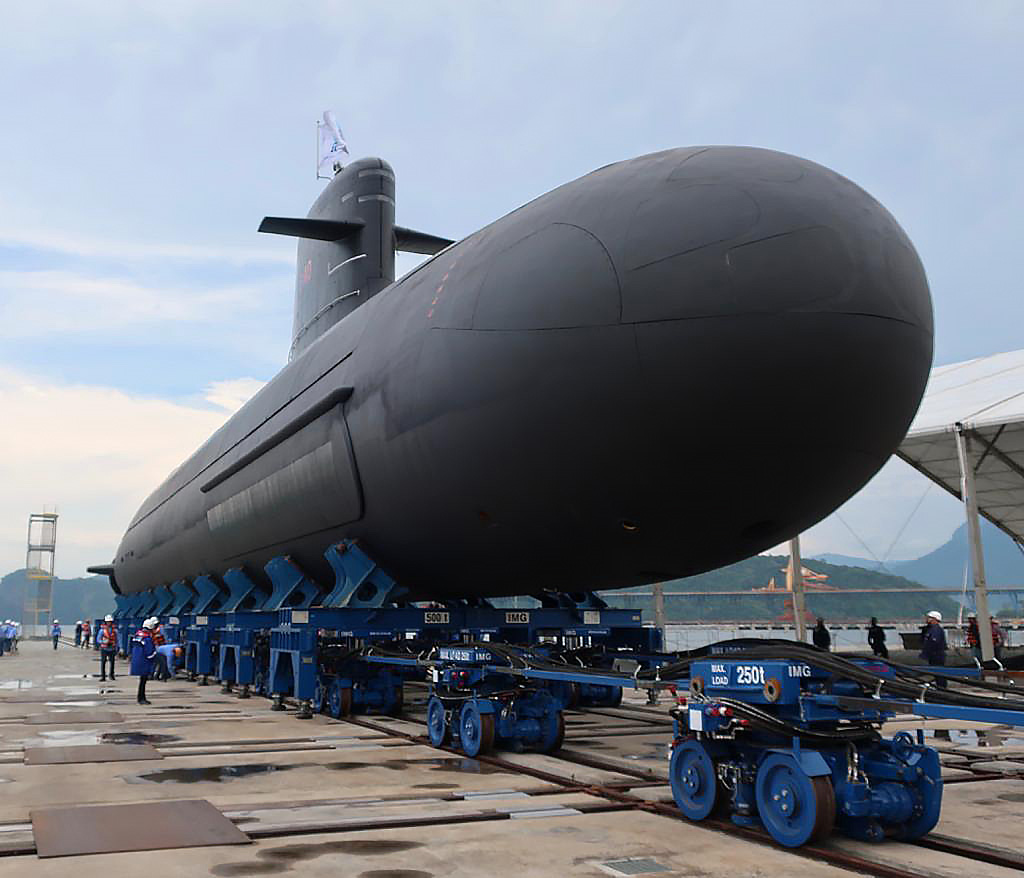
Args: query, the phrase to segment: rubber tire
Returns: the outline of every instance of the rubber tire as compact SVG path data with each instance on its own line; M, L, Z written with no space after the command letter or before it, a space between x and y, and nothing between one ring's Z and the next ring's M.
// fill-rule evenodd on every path
M427 713L427 730L432 746L439 748L444 746L450 739L450 728L443 703L438 696L432 695L428 702Z
M675 802L680 811L690 820L701 821L721 809L724 790L718 778L715 763L711 755L701 742L696 740L685 740L673 750L669 770L669 780Z
M557 752L561 747L564 741L565 729L565 723L562 710L558 710L548 715L548 725L546 733L539 746L539 752L547 754Z
M830 778L826 776L811 778L806 775L793 757L787 754L773 753L761 763L757 774L755 790L759 816L765 829L774 840L783 846L793 848L821 840L831 834L834 827L836 809L834 792ZM774 791L784 787L790 791L794 800L794 816L788 817L780 812L773 799Z
M490 713L482 713L474 702L469 701L463 707L459 715L459 725L460 747L465 755L472 758L481 755L485 755L493 749L495 733L494 718Z
M328 695L328 713L332 718L341 719L350 715L352 711L352 694L351 687L342 687L336 680L331 686Z

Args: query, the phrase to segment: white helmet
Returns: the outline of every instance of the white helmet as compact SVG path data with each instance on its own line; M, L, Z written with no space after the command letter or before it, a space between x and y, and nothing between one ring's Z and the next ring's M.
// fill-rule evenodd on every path
M108 622L112 622L114 617L110 614L108 614L104 617L104 621Z
M55 624L59 624L59 620L58 619L54 619L53 622Z
M153 618L147 618L143 623L143 628L149 630L153 628L155 624Z
M927 614L927 618L934 619L940 622L942 621L942 616L940 612L936 610L932 610Z

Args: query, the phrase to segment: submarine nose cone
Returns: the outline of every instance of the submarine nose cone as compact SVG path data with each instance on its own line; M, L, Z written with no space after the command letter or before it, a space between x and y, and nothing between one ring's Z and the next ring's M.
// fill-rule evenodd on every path
M646 451L651 473L673 474L650 494L709 497L700 511L652 516L688 531L725 564L767 549L822 519L860 489L883 465L906 432L920 402L931 363L933 330L931 302L924 270L909 239L885 208L851 181L815 163L770 150L714 146L658 155L650 167L650 184L631 218L619 264L624 322L635 324L644 400L652 429L673 453L660 455L654 444ZM715 460L720 466L701 467L700 460Z

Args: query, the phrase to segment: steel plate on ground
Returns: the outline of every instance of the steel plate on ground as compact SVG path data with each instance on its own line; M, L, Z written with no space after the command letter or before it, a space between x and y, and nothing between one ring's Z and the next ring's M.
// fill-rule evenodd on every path
M123 721L123 715L115 711L100 709L94 710L70 710L48 711L38 714L29 714L24 721L28 724L37 725L80 723L115 723Z
M246 844L252 841L215 807L206 800L186 800L182 801L36 809L30 812L37 853L40 858L234 844Z
M150 744L99 744L89 745L30 747L24 749L24 764L30 765L86 763L134 761L162 759L163 755Z

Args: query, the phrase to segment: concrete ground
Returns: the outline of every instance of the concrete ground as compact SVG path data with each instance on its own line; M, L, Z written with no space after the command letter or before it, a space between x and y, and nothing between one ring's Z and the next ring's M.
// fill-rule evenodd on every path
M764 843L742 839L674 818L640 811L586 791L589 784L609 784L647 801L668 801L666 746L670 736L665 704L650 708L629 697L621 708L571 713L561 755L500 754L509 765L498 767L409 741L404 734L422 735L423 689L409 686L405 717L370 717L369 726L321 717L301 722L292 712L273 713L264 698L245 699L182 681L149 684L150 707L135 704L135 678L119 675L114 683L100 684L97 654L62 645L55 653L48 643L29 642L15 655L0 658L0 876L147 874L147 878L176 875L351 875L360 878L427 878L444 875L591 876L653 874L703 876L830 876L850 872ZM205 799L254 839L254 843L41 859L35 853L30 811L49 807L186 800ZM980 747L973 731L942 747L949 779L939 834L984 843L1024 857L1019 821L1024 815L1024 760L1024 750L1009 739L997 747ZM896 842L872 846L834 836L830 847L878 862L902 866L917 874L1000 878L1017 870ZM79 746L152 744L154 759L26 765L26 749ZM131 813L122 826L126 840L145 830ZM520 773L519 766L564 778L563 784ZM117 711L120 722L92 721L97 711ZM1004 768L971 770L986 761Z

